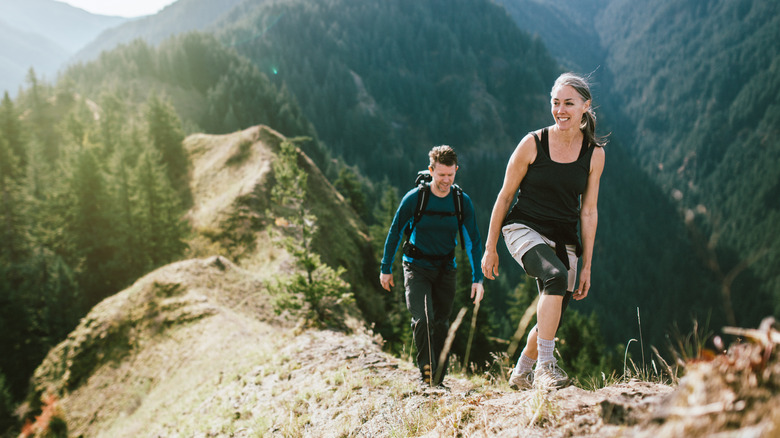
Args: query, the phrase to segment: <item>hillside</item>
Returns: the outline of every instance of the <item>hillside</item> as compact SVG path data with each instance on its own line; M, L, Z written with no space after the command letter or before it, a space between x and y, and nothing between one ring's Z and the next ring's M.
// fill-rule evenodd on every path
M170 264L138 281L134 286L98 305L64 343L53 350L34 376L37 391L52 391L59 396L58 406L73 436L110 437L196 436L299 436L314 437L365 436L380 437L403 436L653 437L699 437L722 432L730 436L771 436L780 426L777 421L777 350L757 371L749 367L771 344L745 344L711 361L691 366L687 377L676 387L632 380L591 391L570 387L548 394L532 391L515 392L507 388L505 381L458 375L446 377L447 391L421 391L416 383L417 371L409 362L385 354L371 333L357 326L354 333L293 329L291 322L271 316L268 305L269 296L263 292L263 279L219 257ZM778 336L777 331L755 332Z
M779 335L769 323L759 330L735 333L759 342L737 345L725 354L692 366L678 387L632 380L593 390L571 387L550 393L508 390L504 371L467 378L458 372L444 380L450 390L422 390L416 385L417 371L410 362L381 352L381 339L365 328L365 320L344 314L344 331L304 329L296 316L274 312L274 282L290 268L288 255L273 246L264 216L272 180L268 172L281 136L266 127L257 127L225 136L192 135L184 142L193 159L193 205L189 218L201 237L192 244L194 252L227 251L228 256L206 256L174 263L158 269L94 307L67 339L51 350L33 377L28 409L37 416L38 400L44 400L50 414L63 420L69 436L111 437L168 436L375 436L601 436L701 436L721 432L765 434L777 429L778 350L773 348ZM323 209L330 210L348 233L334 239L354 238L353 246L363 239L358 221L344 207L344 202L312 167L307 169L312 187L321 186L316 202L321 224L328 222ZM36 424L64 429L63 423L46 423L48 415L39 415ZM244 218L243 234L232 232L237 218ZM326 246L335 256L339 248L330 241ZM207 230L213 226L225 231L218 236ZM302 154L298 164L310 163ZM355 294L367 293L353 285Z
M0 20L0 41L4 42L0 48L0 92L7 92L13 96L24 83L24 79L32 66L36 71L48 77L57 71L62 61L67 58L67 51L55 42L41 35L23 31Z
M26 413L38 419L24 430L33 432L35 427L67 429L68 436L112 437L197 436L507 436L699 436L720 431L745 430L760 434L775 430L778 354L774 346L778 335L769 322L759 330L735 333L758 343L734 345L730 352L688 367L687 376L676 386L614 378L608 386L590 391L574 386L550 393L534 391L513 392L506 385L506 369L468 377L456 371L445 380L449 390L421 390L417 383L418 372L409 361L382 352L382 339L367 328L366 320L353 308L339 314L341 330L307 328L293 312L277 313L274 303L279 291L274 285L293 269L290 255L272 242L279 238L279 218L269 200L279 177L273 173L283 136L266 127L259 126L223 136L193 134L183 144L192 158L191 187L193 202L188 217L196 233L189 246L193 258L163 266L95 306L66 339L50 351L33 376ZM368 259L344 256L368 245L361 222L306 156L298 152L297 164L307 171L308 204L321 226L317 245L324 259L347 263L348 275L363 315L371 315L373 302L381 302L374 287L362 283ZM713 374L723 378L713 387ZM52 417L65 423L47 423ZM42 405L47 415L37 415Z
M383 353L371 333L359 328L352 334L312 330L298 333L288 321L272 316L263 277L235 266L223 257L178 262L151 273L126 290L96 306L64 343L53 349L34 377L36 391L56 393L71 436L111 437L228 435L235 436L421 436L428 432L434 436L458 433L507 433L525 425L533 414L532 392L516 393L481 379L447 378L452 391L444 394L427 394L416 388L416 369L409 363ZM633 400L640 408L629 417L633 418L671 389L667 386L631 383L590 393L573 387L560 392L548 401L562 409L541 426L529 428L537 437L563 427L554 437L584 430L614 432L624 428L618 424L599 424L598 402L609 399L618 407ZM564 424L576 412L586 425Z
M188 218L198 236L190 246L206 253L216 247L245 268L275 278L290 270L286 260L273 245L273 228L276 218L268 216L273 210L270 197L271 187L275 184L271 164L284 137L267 127L259 126L223 136L193 134L184 141L193 167L191 186L194 200ZM308 175L306 203L316 218L319 231L314 237L313 248L329 266L346 268L346 279L350 284L366 321L383 322L383 302L379 286L372 281L378 268L371 256L366 227L314 164L306 155L299 153L298 164Z
M593 22L610 0L596 0L585 3L574 2L560 3L541 0L499 0L495 3L502 5L517 24L519 28L541 39L550 53L564 69L584 74L597 73L597 77L601 77L601 70L604 66L606 51L602 45L598 30L593 26ZM602 96L609 91L609 86L603 90L599 87L593 95Z
M780 225L777 197L780 178L780 143L775 140L780 122L780 81L777 72L780 65L780 5L776 2L738 1L718 1L705 4L695 1L666 1L647 7L614 0L595 23L608 52L607 66L614 79L612 106L622 108L626 123L617 128L621 137L634 139L630 146L631 155L675 203L698 247L696 254L709 268L709 275L719 280L723 307L731 324L756 324L768 313L779 315L780 275L776 265L780 255L776 231Z
M50 0L27 0L23 1L0 1L0 70L0 93L5 90L14 95L23 82L30 68L34 68L37 74L52 80L68 58L95 38L104 30L127 21L125 18L96 15L58 1Z
M109 51L122 44L128 44L137 39L142 39L153 46L172 36L183 33L194 31L205 30L212 26L237 4L244 0L224 0L217 2L206 0L178 0L154 15L139 18L103 32L97 38L82 46L70 61L75 62L86 62L94 60L104 51Z
M780 225L777 198L780 175L780 143L773 141L780 116L778 109L778 74L780 26L780 6L777 2L743 1L664 1L643 5L621 0L589 2L587 7L574 2L552 4L535 0L502 0L519 26L536 31L555 57L563 63L594 72L610 131L627 155L662 193L663 203L673 206L671 215L684 223L692 244L691 257L707 269L702 274L717 282L709 288L719 293L712 310L722 322L756 325L767 314L779 315L780 307L767 308L766 302L779 303L780 284L776 230ZM560 29L576 29L583 37L560 44ZM582 62L585 54L593 56L589 62Z

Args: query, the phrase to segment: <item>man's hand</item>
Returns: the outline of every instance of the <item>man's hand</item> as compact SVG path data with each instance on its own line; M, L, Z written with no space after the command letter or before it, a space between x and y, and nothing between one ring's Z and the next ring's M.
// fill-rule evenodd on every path
M394 285L393 274L388 274L380 273L380 283L383 288L388 291L391 291L391 288L395 286Z
M492 280L495 279L494 275L498 277L498 266L499 262L497 253L495 250L491 251L486 249L483 256L481 266L484 277Z
M484 288L482 283L472 283L471 292L471 298L474 299L474 304L476 304L480 302L483 298L484 294Z

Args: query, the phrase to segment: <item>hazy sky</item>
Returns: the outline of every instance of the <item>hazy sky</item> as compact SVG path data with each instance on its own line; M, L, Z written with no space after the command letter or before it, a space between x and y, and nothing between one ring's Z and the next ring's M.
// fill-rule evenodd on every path
M145 15L155 14L167 5L175 2L177 0L57 0L96 14L127 17L135 17Z

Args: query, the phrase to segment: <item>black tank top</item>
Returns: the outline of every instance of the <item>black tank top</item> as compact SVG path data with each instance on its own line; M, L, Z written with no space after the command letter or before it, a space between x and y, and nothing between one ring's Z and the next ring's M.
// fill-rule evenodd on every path
M550 158L548 128L543 128L540 139L536 136L537 153L534 162L529 165L527 172L520 185L517 200L503 223L523 223L534 229L557 243L574 244L578 247L578 256L581 251L577 231L580 209L580 198L586 188L590 169L590 162L594 147L588 144L584 136L579 156L573 163L557 163Z

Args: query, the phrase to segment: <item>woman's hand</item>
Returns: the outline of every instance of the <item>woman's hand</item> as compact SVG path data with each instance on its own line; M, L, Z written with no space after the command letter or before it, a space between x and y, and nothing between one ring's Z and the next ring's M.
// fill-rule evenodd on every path
M577 300L581 300L587 297L591 284L591 272L589 268L583 268L580 272L578 288L573 295L573 299Z
M493 276L498 276L498 269L499 261L497 253L495 249L491 250L486 248L482 259L481 266L484 277L493 280L496 278Z

